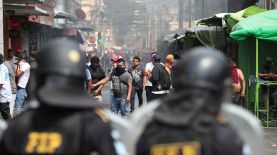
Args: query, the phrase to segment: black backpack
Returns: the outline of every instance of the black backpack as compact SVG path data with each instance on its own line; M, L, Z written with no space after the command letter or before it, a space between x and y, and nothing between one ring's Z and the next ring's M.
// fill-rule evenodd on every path
M162 64L161 66L163 67L160 67L159 75L159 79L158 83L161 87L161 90L169 90L171 86L171 79L169 74L166 69Z

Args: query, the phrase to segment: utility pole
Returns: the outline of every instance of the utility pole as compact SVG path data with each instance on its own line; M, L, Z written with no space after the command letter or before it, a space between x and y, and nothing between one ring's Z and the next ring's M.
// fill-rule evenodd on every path
M184 8L183 10L184 5L184 1L183 0L179 0L179 28L183 28L183 24L184 14Z
M157 43L158 29L157 31L158 27L158 11L159 7L158 9L159 5L159 0L155 0L155 5L156 3L155 7L155 11L154 24L154 31L153 44L153 48L156 49L157 48L157 44L155 43Z
M193 8L192 4L192 0L189 0L189 29L191 27L192 17L192 6Z
M1 18L0 23L0 35L1 33L0 38L0 53L4 55L4 49L3 51L4 47L4 43L3 32L3 2L4 1L0 0L0 20Z
M204 6L204 0L202 0L201 7L202 17L200 18L204 18L204 8L205 4Z

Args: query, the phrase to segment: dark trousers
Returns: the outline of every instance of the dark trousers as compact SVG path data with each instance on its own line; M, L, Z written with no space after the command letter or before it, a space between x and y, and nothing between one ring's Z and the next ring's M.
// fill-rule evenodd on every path
M146 96L147 102L151 101L152 92L153 88L152 86L145 86Z
M233 92L232 97L232 102L237 105L241 105L241 98L240 94L242 93L239 92Z
M135 106L135 95L137 94L139 102L139 107L143 105L143 99L142 95L143 91L142 89L136 89L138 90L134 89L133 88L131 95L131 107L130 107L132 112L133 110L134 112Z
M10 110L9 103L10 102L6 102L4 103L0 103L0 110L2 117L2 118L6 120L11 118Z

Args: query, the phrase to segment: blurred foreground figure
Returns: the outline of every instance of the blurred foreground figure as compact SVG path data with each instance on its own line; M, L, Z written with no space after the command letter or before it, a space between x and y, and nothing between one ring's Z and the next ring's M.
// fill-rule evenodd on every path
M137 155L211 155L234 155L251 154L251 149L244 142L237 131L228 121L221 112L221 106L228 95L231 99L231 93L230 89L231 83L230 79L228 62L225 58L223 54L213 49L207 48L197 48L186 53L182 58L177 66L175 94L169 95L165 100L155 101L143 110L142 109L141 114L135 114L131 124L130 135L134 128L138 133L132 134L137 140L130 141L131 145L134 143L135 151L130 146L128 151L133 152ZM140 122L138 126L136 122Z
M91 103L91 98L86 95L83 88L83 82L85 71L85 57L84 53L80 53L79 48L77 44L68 40L59 39L52 42L44 49L38 53L38 67L36 73L37 82L36 85L36 97L38 102L30 103L31 107L16 117L8 123L8 127L1 140L1 155L12 154L20 155L23 154L51 154L76 155L80 154L87 155L91 154L110 155L117 155L114 145L117 141L112 136L113 131L110 126L109 121L103 111L97 108L99 104L95 102Z

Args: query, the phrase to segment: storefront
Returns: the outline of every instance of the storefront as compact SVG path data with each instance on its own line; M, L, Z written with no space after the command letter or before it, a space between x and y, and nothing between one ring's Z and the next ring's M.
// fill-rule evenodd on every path
M51 37L52 32L51 27L53 24L53 0L46 0L42 3L41 1L24 1L16 2L11 1L8 3L4 3L3 8L4 18L3 22L4 26L4 52L5 54L8 48L12 49L15 53L26 50L29 54L37 50L41 47L44 46Z

